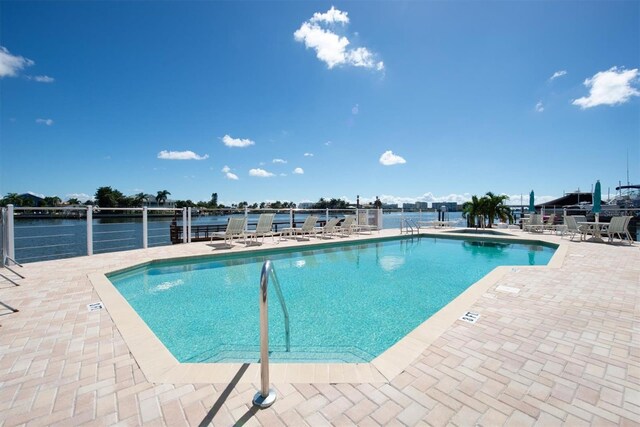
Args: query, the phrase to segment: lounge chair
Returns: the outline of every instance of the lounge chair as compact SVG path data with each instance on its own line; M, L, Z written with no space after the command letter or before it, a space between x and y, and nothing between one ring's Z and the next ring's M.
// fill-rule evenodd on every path
M577 234L580 234L580 240L584 240L586 233L586 228L578 224L574 216L565 216L565 228L562 235L563 237L565 233L571 234L570 240L572 241L574 236Z
M301 227L297 228L286 228L282 230L280 237L287 235L298 238L299 237L309 236L313 234L314 236L317 232L315 226L318 220L317 216L309 215L305 220Z
M621 216L617 217L612 217L608 227L604 231L603 229L603 234L607 234L609 243L612 243L615 236L618 236L622 243L626 238L630 244L633 244L633 240L628 228L629 223L632 217L630 216Z
M557 230L557 226L555 225L555 221L556 215L552 213L544 223L542 227L542 232L547 231L554 232Z
M374 230L378 231L378 227L374 225L370 225L368 222L368 216L367 212L358 212L357 221L357 232L361 232L368 231L370 235Z
M258 244L258 237L262 237L262 243L264 243L264 236L271 236L273 241L275 242L275 234L272 229L273 225L274 213L262 213L259 217L257 225L255 230L246 233L246 237L249 237L249 243L251 243L251 238L255 238L255 243Z
M343 236L348 236L352 234L353 232L357 231L357 226L355 223L355 217L353 216L346 216L344 220L341 224L337 226L336 231L342 235Z
M213 242L214 237L223 237L225 245L232 248L232 242L235 237L244 237L244 241L246 245L245 227L246 223L246 218L229 218L225 232L218 232L212 233L211 242Z
M542 232L543 230L543 219L542 215L538 214L531 214L529 220L530 221L523 226L524 231L535 232Z
M338 223L340 219L338 218L332 218L322 227L316 227L315 230L317 234L320 234L320 237L323 238L326 236L330 237L334 235L339 229Z

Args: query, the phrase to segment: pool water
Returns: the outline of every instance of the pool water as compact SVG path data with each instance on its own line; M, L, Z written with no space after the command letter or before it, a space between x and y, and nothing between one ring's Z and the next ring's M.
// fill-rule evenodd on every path
M179 362L255 362L259 360L259 280L263 262L268 259L274 264L290 317L290 351L286 351L284 317L271 281L269 285L269 324L271 361L368 362L383 352L497 266L504 265L545 265L554 253L554 247L531 244L421 236L379 241L363 244L351 243L327 246L312 250L286 249L247 254L153 263L111 275L110 280Z

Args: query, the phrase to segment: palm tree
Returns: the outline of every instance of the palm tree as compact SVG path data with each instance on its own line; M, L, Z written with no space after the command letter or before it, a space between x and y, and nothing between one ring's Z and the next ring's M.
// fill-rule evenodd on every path
M481 223L476 224L476 220L483 215L484 201L483 199L479 199L475 194L470 201L464 203L462 209L462 217L467 219L467 223L468 227L477 227Z
M166 190L161 190L163 191L158 191L156 197L157 202L160 206L161 203L163 206L167 199L167 196L171 194L170 192Z
M138 193L133 196L134 202L134 203L137 207L138 205L143 206L145 202L148 202L148 195L145 195L147 194L140 192L142 193Z
M70 205L80 205L81 203L79 199L75 198L71 198L67 200L67 204Z
M486 214L488 221L488 227L491 228L495 218L497 218L504 222L513 220L513 217L510 208L504 203L510 198L506 195L497 195L488 191L483 199L485 199L484 206L484 214Z

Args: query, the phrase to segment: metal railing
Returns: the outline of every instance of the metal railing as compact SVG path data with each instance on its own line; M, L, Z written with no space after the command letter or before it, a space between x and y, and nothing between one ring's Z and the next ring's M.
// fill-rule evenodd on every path
M302 223L307 215L315 214L324 222L332 217L357 214L366 211L369 224L382 229L382 212L374 209L365 210L361 209L334 210L330 209L248 209L158 208L154 207L124 208L103 208L96 206L52 207L17 207L11 205L2 208L2 217L0 232L3 256L0 261L4 262L5 255L24 263L74 257L126 250L137 249L197 241L209 241L211 232L225 230L227 219L233 216L245 216L249 230L256 225L259 214L272 211L277 214L274 224L275 230L294 227Z
M261 408L266 408L272 405L276 399L277 395L274 389L269 389L269 342L268 319L268 288L269 276L273 279L275 290L279 300L284 315L286 344L286 351L290 352L290 338L289 317L285 302L275 270L271 261L267 260L263 265L260 280L260 353L261 375L261 390L253 397L253 404Z

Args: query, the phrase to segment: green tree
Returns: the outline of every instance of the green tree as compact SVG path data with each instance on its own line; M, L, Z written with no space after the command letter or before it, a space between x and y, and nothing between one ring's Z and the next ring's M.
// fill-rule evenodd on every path
M158 205L164 205L167 199L167 196L171 194L169 191L165 190L162 190L157 192L156 198Z
M95 194L95 200L98 206L105 208L118 206L118 200L122 194L118 191L113 189L109 186L110 187L99 187Z
M218 195L215 191L211 196L210 205L211 208L216 208L218 204Z
M462 216L467 219L467 223L468 227L476 227L480 225L478 220L483 214L483 210L484 200L480 199L475 195L473 195L471 200L464 203L462 207Z
M8 193L5 197L0 200L0 205L2 206L6 206L10 204L11 204L17 207L23 206L23 204L24 200L16 193Z
M149 197L150 196L142 192L139 193L135 194L133 197L133 202L136 207L139 206L143 207L146 202L147 204Z
M513 220L511 209L504 203L510 198L506 195L496 195L491 192L487 192L483 199L484 199L483 206L483 213L486 217L488 222L488 227L491 228L495 219L497 218L504 222Z
M72 205L80 205L81 203L79 199L75 198L71 198L67 200L67 204Z

